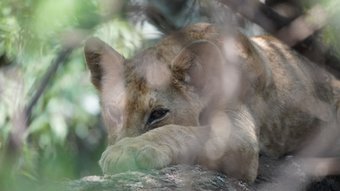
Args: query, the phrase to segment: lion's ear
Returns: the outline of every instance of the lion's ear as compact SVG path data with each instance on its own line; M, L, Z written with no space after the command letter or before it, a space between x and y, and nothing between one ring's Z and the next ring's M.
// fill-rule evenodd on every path
M212 95L219 87L221 84L223 72L224 57L219 47L210 41L201 41L196 41L181 50L174 60L171 65L173 74L176 79L190 85L194 87L197 92L202 96Z
M122 76L124 59L118 52L113 49L107 44L101 40L95 37L91 37L86 41L84 49L85 57L87 65L90 70L91 74L91 79L94 86L100 91L105 79L109 79L111 84L113 85L120 80Z

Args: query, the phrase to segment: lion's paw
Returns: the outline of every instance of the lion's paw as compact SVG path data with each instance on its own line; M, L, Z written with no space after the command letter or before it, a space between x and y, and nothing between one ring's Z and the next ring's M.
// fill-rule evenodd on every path
M158 145L155 143L138 137L136 138L125 138L118 142L114 145L109 146L104 152L101 157L99 163L104 174L113 174L126 171L133 170L137 170L157 168L165 167L171 163L171 154L170 150L166 147Z

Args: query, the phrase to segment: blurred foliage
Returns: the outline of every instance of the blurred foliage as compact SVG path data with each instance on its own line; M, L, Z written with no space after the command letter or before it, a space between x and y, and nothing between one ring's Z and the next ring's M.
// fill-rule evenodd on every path
M339 21L340 13L340 1L338 0L312 0L310 1L305 1L303 2L306 10L313 8L311 7L320 6L324 10L327 15L327 19L328 19L326 24L322 31L323 42L331 48L334 54L335 53L339 58L340 54L340 38L339 34L340 30L340 19ZM318 14L312 18L318 18ZM318 22L318 20L314 21L311 22Z
M5 150L11 128L16 124L15 117L25 106L32 97L40 83L43 76L62 47L76 44L78 40L82 42L89 35L98 36L120 52L126 57L132 56L135 51L142 46L143 36L128 20L122 10L127 1L121 0L57 0L0 0L0 187L0 191L15 190L36 190L37 186L42 190L46 190L45 186L56 180L70 179L92 174L100 174L97 162L105 145L105 139L104 130L99 115L99 103L96 90L91 85L88 72L85 64L81 45L73 51L70 57L59 69L43 95L35 106L32 115L32 122L24 135L24 144L20 156L4 156L8 154ZM338 34L340 25L339 17L340 13L338 0L316 1L322 5L331 17L324 33L325 41L340 53L340 38ZM185 16L189 11L195 17L199 17L198 13L188 10L180 9ZM185 23L186 18L173 17L175 21Z
M10 130L16 123L15 115L22 111L37 90L43 76L61 48L70 44L74 39L84 41L88 35L96 35L103 39L127 57L131 56L136 49L141 46L142 36L118 11L110 14L110 19L104 18L107 13L103 11L103 1L89 0L61 0L57 1L49 0L1 0L0 5L0 57L5 56L9 62L5 64L0 60L0 190L21 190L29 188L36 190L32 185L43 186L44 182L69 179L91 174L100 174L97 162L105 144L105 136L99 115L99 103L96 90L91 85L83 56L83 51L81 45L73 51L69 59L58 70L42 96L34 107L32 114L32 121L24 135L24 143L21 154L12 158L6 155L5 146L8 140Z
M340 15L340 1L336 0L328 0L323 2L324 3L323 5L329 15L329 23L325 29L325 42L331 46L336 52L337 55L340 56L340 38L339 34L340 30L340 19L339 21Z

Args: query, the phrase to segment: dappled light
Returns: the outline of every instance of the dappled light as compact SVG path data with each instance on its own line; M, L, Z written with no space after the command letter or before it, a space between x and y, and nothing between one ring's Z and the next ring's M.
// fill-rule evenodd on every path
M36 0L22 1L1 0L0 5L0 191L33 190L239 190L335 190L340 187L340 73L339 0L317 1L265 0L159 0L88 0Z

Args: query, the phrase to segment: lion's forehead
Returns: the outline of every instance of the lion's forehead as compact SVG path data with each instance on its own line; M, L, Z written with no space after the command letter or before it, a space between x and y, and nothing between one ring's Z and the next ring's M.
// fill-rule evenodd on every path
M220 44L223 39L219 33L214 25L209 24L205 23L201 23L190 27L188 27L169 35L153 46L144 50L140 52L132 59L127 64L129 69L142 70L148 66L153 63L157 63L157 65L170 65L173 61L176 56L180 53L183 48L196 41L204 40L209 41L215 44Z
M158 102L157 98L160 93L158 90L151 87L143 80L136 80L127 84L126 89L126 110L128 115L131 115L136 112L140 112L145 113L152 109Z
M126 93L126 109L129 114L132 114L137 111L142 112L148 110L153 107L153 104L157 104L157 96L165 96L163 95L159 95L159 91L154 90L176 89L177 90L182 88L173 74L172 67L176 57L180 53L182 49L192 42L199 40L209 40L217 43L219 35L213 25L201 24L175 33L165 38L155 45L140 52L133 58L125 62L125 69L124 73Z

